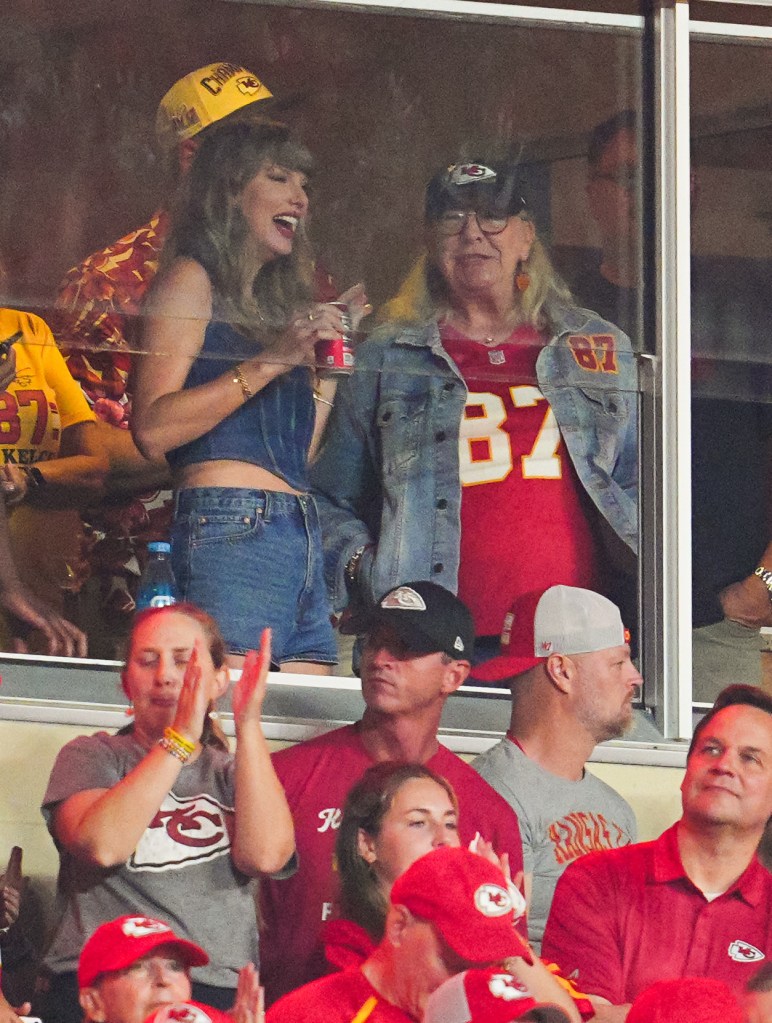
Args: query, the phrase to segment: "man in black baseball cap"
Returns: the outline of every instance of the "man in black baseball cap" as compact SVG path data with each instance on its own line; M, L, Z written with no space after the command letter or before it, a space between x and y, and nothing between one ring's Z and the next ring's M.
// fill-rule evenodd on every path
M293 811L300 868L291 879L261 882L265 923L273 938L261 951L261 979L265 985L268 1003L315 976L321 927L335 903L338 882L333 863L335 838L347 792L373 763L392 760L424 764L448 780L456 792L460 809L459 830L462 843L468 844L478 831L499 853L508 852L513 877L522 867L522 847L516 813L467 763L438 742L438 727L447 698L460 687L469 674L474 632L471 613L457 597L433 582L407 582L388 591L374 606L356 614L344 626L346 632L362 636L363 644L360 672L365 708L361 720L274 754L273 763Z
M387 592L374 607L360 611L340 626L344 634L365 636L378 630L391 630L399 639L405 650L414 654L442 653L452 659L469 661L474 643L474 626L470 612L461 600L439 585L424 580L401 585Z

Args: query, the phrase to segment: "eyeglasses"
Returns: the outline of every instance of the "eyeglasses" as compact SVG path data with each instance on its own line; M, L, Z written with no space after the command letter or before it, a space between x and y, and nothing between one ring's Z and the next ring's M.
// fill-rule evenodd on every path
M506 227L510 219L510 215L497 216L474 210L465 211L458 210L444 212L435 222L438 233L444 236L453 236L461 233L469 217L474 217L481 232L487 235L494 235L502 232Z

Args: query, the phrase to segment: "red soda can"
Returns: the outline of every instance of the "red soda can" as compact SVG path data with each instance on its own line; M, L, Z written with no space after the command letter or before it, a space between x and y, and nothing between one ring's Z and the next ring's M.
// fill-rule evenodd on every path
M348 375L352 373L354 368L354 352L352 344L352 336L351 321L346 304L339 302L328 303L341 311L343 322L343 330L340 336L332 339L320 339L315 346L315 356L318 374L321 378L339 375Z

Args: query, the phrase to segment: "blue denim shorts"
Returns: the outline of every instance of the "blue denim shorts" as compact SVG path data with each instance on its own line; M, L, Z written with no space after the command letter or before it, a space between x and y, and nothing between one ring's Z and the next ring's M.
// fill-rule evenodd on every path
M250 489L209 487L185 489L176 494L174 523L172 529L172 565L182 598L203 608L217 620L230 652L241 655L258 646L263 627L272 628L272 660L276 663L299 660L331 665L337 663L337 651L330 619L331 611L324 580L321 533L316 505L311 496Z

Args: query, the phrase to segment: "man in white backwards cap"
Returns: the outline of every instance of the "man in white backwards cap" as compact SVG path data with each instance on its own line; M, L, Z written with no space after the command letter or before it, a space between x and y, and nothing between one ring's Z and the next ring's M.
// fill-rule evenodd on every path
M636 840L636 821L631 807L617 792L584 768L597 743L620 736L632 725L632 703L643 680L631 660L628 634L617 607L606 598L590 590L561 585L522 596L506 616L500 656L475 668L475 677L485 681L511 680L512 706L509 730L500 742L475 760L473 766L516 810L522 834L529 933L534 947L539 950L556 884L568 864L588 852L626 845Z

